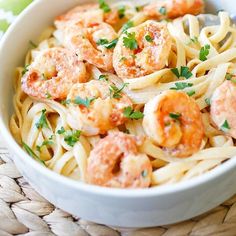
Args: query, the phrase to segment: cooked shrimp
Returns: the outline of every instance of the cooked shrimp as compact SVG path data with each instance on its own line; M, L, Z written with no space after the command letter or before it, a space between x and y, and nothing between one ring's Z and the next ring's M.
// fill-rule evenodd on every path
M231 136L231 137L236 138L236 87L235 83L228 80L227 80L217 88L213 94L212 98L211 99L211 112L210 110L211 117L213 121L216 125L217 127Z
M170 90L164 92L148 102L145 106L144 113L143 127L147 135L157 144L165 148L167 152L174 156L179 157L184 157L189 156L199 150L204 134L204 129L202 120L200 110L198 106L195 101L183 92L173 91L175 90Z
M202 13L204 10L204 0L161 0L153 3L151 3L145 7L144 8L144 13L149 16L157 19L160 20L169 18L172 19L189 14L196 15Z
M113 56L113 65L116 72L119 77L124 78L130 78L139 77L153 73L154 71L162 69L165 65L168 59L171 47L172 40L167 28L165 24L154 22L156 21L146 21L146 22L134 28L130 28L127 32L122 34L115 48ZM127 40L132 41L132 45L127 45Z
M120 188L146 188L150 186L152 169L151 163L148 157L144 154L138 152L138 148L139 142L136 137L119 132L110 134L98 142L95 148L92 150L88 159L88 163L87 172L88 172L87 179L88 183L102 186Z
M70 26L65 30L65 39L64 46L69 48L70 50L75 51L79 58L88 62L106 71L113 71L112 58L114 45L110 47L106 47L107 43L111 43L112 41L117 39L117 34L111 26L105 23L97 23L91 24L86 27L84 27L82 23L77 23L76 25Z
M89 82L84 84L78 84L74 85L69 94L68 98L71 102L69 106L68 122L72 128L82 131L85 135L89 136L106 133L109 130L124 123L126 119L123 113L125 107L132 106L131 100L124 94L120 92L118 96L112 96L110 90L111 88L108 82L104 81L99 81L93 80ZM74 102L78 97L88 101L87 106Z
M96 23L100 23L105 22L112 25L116 24L119 20L119 16L118 11L117 9L109 9L111 10L105 13L102 9L99 9L99 5L97 4L84 4L86 5L81 5L74 8L68 12L60 16L58 16L55 20L55 25L59 28L66 27L64 26L70 22L70 21L77 22L84 22L85 24L86 25Z
M27 94L34 97L41 98L61 99L65 99L67 96L71 88L75 83L86 82L86 68L83 62L78 60L75 54L74 54L69 50L57 47L59 48L53 48L47 49L43 51L37 56L35 60L28 68L28 70L22 78L22 90Z

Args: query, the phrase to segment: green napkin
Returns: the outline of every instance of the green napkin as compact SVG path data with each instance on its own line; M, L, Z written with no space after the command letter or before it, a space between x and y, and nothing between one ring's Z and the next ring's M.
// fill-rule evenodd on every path
M9 26L16 18L24 8L30 4L33 0L0 0L0 38Z

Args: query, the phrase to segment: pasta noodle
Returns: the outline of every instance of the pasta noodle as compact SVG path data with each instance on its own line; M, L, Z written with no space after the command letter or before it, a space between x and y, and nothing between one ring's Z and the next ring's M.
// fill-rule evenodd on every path
M117 88L121 88L123 84L127 82L127 86L123 88L123 93L129 97L138 111L142 111L145 104L155 97L175 87L177 83L188 83L192 85L181 89L192 97L200 109L204 127L204 136L200 150L190 156L181 158L171 155L146 135L141 120L128 119L123 125L111 128L109 132L114 134L118 131L127 131L132 135L144 138L143 144L139 147L139 151L147 155L151 162L153 168L151 186L175 183L189 179L207 172L236 155L236 149L233 139L224 132L216 128L211 119L209 111L209 105L205 101L211 98L215 90L226 80L227 74L233 74L236 70L235 62L236 56L236 30L229 17L228 13L220 12L216 23L209 24L202 21L204 16L187 15L162 24L167 25L172 41L169 57L164 67L151 73L136 77L122 79L114 72L101 69L91 63L86 62L86 68L89 73L89 81L94 80L99 81L104 74ZM68 121L68 115L69 111L65 100L63 104L56 99L44 98L37 98L28 95L22 90L21 81L28 66L17 68L15 82L15 94L13 101L15 112L10 121L10 129L18 143L29 148L27 152L40 158L45 165L53 171L79 181L86 182L88 159L90 153L105 135L97 134L90 136L77 132ZM49 48L62 47L63 38L60 30L50 27L43 34L40 39L37 48L31 49L26 56L25 65L31 65L41 53ZM143 11L137 12L132 3L120 1L109 7L113 8L126 8L125 15L126 21L132 22L134 26L138 26L150 18ZM179 69L187 66L192 74L191 78L178 77L170 70L175 67ZM205 45L209 45L209 51L206 60L199 60L199 53ZM123 28L117 29L118 35L123 35Z

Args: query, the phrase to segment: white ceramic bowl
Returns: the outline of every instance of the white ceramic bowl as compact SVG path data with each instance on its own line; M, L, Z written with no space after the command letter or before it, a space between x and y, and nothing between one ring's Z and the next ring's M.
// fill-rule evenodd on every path
M1 43L0 52L0 132L8 145L18 169L34 188L47 199L54 204L64 210L88 220L104 224L120 227L147 227L173 223L188 219L204 212L218 205L231 196L236 192L236 187L235 183L236 177L236 158L228 161L219 167L204 175L191 180L174 185L157 187L143 190L133 190L111 189L93 186L77 182L58 175L42 166L28 156L15 141L10 132L8 126L10 117L13 111L12 99L13 95L13 72L18 65L22 65L27 49L29 40L33 40L37 38L43 30L53 22L53 18L68 9L79 3L86 2L81 0L38 0L33 3L18 19L16 23L11 27ZM236 12L236 6L234 1L213 1L207 1L221 10L222 8Z

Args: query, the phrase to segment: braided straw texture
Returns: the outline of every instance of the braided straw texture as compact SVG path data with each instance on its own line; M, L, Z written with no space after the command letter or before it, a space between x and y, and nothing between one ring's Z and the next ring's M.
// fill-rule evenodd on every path
M209 212L193 219L178 224L134 231L119 231L106 226L95 224L75 217L55 207L33 190L31 186L25 181L10 158L11 157L0 138L0 236L20 235L31 236L49 236L53 235L64 236L183 236L187 235L196 236L204 236L208 235L217 236L236 236L236 195L221 205Z

